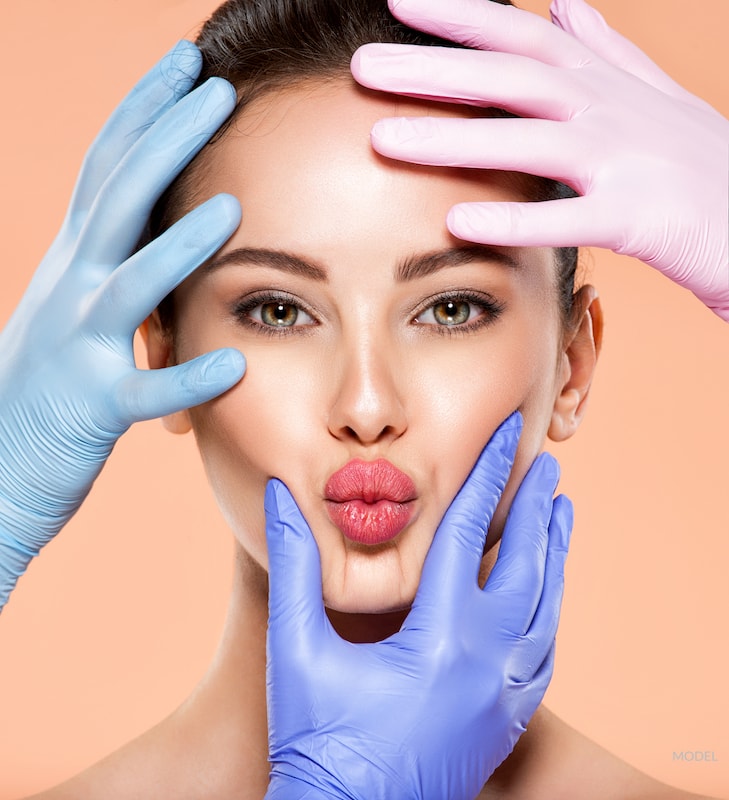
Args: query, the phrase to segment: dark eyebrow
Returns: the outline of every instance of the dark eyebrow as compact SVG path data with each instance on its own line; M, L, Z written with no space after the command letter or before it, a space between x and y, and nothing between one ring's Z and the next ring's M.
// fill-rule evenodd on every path
M225 266L232 265L250 264L270 267L321 282L325 282L329 279L326 270L321 266L284 251L261 248L238 248L211 260L200 269L206 275Z
M407 258L398 265L396 272L396 281L404 282L427 276L441 269L465 265L477 261L486 261L517 269L522 265L519 261L501 249L486 245L468 245L459 247L435 251ZM303 259L285 251L262 248L238 248L211 260L200 269L205 275L229 265L249 264L266 266L320 282L325 282L329 279L326 269L320 265Z
M517 269L522 266L520 261L501 249L486 245L468 245L461 247L447 249L410 257L400 263L397 270L396 279L402 282L424 277L444 268L466 265L475 261L486 261Z

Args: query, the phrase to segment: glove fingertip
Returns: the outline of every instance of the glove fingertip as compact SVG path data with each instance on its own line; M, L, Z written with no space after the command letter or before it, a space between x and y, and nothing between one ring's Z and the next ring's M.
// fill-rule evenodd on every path
M574 522L574 507L572 501L565 495L561 494L555 500L553 506L552 517L553 525L549 527L556 529L557 539L555 543L558 549L568 551Z
M502 424L501 429L509 431L516 431L519 436L521 432L524 424L523 417L520 411L517 408Z
M604 17L599 11L583 0L553 0L554 12L550 6L550 14L558 26L568 33L574 36L582 35L583 37L591 32L603 32L609 29Z
M168 396L154 398L156 408L140 415L140 418L156 417L205 403L224 393L241 380L246 370L246 361L244 355L232 347L205 354L187 362L163 370L158 377L163 380L167 378Z
M269 559L269 572L272 563L278 559L284 560L292 556L292 551L296 549L301 565L307 565L311 559L315 560L315 551L318 558L318 552L307 523L287 486L278 478L272 478L268 481L264 497L264 508L266 516L266 531Z
M555 457L546 451L539 454L534 461L531 470L547 483L552 483L554 492L559 481L561 473L561 469L559 463Z
M509 462L513 462L523 428L523 418L519 410L516 410L508 417L500 425L492 436L490 443L485 452L497 451L501 457L505 458Z
M229 113L233 110L238 99L236 90L232 83L225 78L217 76L213 76L206 81L209 93L219 99L221 105L228 107Z
M278 478L272 478L267 482L264 498L264 509L268 520L279 522L282 516L279 509L279 497L284 494L286 487Z
M225 226L233 229L237 228L241 221L242 217L242 211L240 202L237 197L229 193L222 192L214 196L204 204L212 210L217 217L224 218Z
M291 535L295 530L284 521L290 517L289 508L289 502L290 494L284 484L276 478L271 478L267 484L264 497L264 510L266 518L266 523L265 527L268 557L268 569L272 592L276 585L274 578L277 573L285 570L288 540L295 538Z
M242 378L246 371L247 363L244 355L234 348L226 348L213 353L203 362L199 378L205 388L218 394L230 388Z
M569 10L564 0L552 0L549 7L550 17L553 23L563 30L569 33L572 33L569 16Z
M407 21L404 19L400 16L407 10L407 4L406 0L388 0L388 6L391 13L395 16L401 19L402 22ZM399 9L399 15L397 14Z
M492 208L492 213L487 215L480 204L473 203L461 203L453 206L449 211L446 218L446 225L450 232L456 237L464 240L482 244L496 244L494 237L496 219ZM489 203L490 206L500 205L497 203ZM488 237L483 233L489 231Z
M174 393L175 403L169 403L170 409L160 412L163 414L175 410L185 409L211 400L228 390L241 380L246 370L246 360L242 353L233 348L224 348L201 356L165 370L176 389ZM156 412L155 416L162 415Z
M166 83L176 94L181 95L187 92L199 75L202 64L202 57L199 49L194 43L188 40L182 39L173 47L162 61L160 66Z
M356 81L363 84L363 64L366 60L366 49L368 45L365 44L356 49L350 59L350 70ZM365 48L364 53L363 48Z
M282 525L283 521L292 519L293 515L299 516L300 512L293 497L285 484L277 478L271 478L268 482L265 493L264 502L264 508L267 514ZM299 526L291 526L291 530L299 539L303 538L299 530Z

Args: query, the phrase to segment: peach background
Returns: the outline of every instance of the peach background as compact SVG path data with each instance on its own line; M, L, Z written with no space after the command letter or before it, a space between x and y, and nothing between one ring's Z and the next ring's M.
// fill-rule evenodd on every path
M729 526L727 454L729 450L729 329L691 297L640 263L601 250L583 255L591 280L600 287L607 316L605 348L586 423L574 441L553 449L563 465L563 488L575 501L577 513L555 675L546 702L566 720L633 764L669 783L729 798L729 646L727 642ZM214 506L190 438L170 437L155 421L137 426L121 441L83 510L22 579L0 623L0 798L10 798L56 784L156 722L178 705L202 674L214 650L224 614L231 571L231 538ZM0 299L0 320L6 319L58 227L85 147L122 95L176 38L190 35L217 0L38 0L3 4L2 101L4 123L0 151L3 289ZM681 0L595 0L611 24L640 45L676 79L729 115L725 40L729 11L725 0L704 0L698 13ZM682 750L712 751L716 762L687 764L673 761L672 752ZM522 6L547 15L547 0L523 0Z

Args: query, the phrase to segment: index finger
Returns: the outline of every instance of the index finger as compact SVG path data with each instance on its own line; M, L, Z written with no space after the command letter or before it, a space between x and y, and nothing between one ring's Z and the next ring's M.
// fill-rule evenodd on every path
M183 40L175 45L136 85L122 101L112 114L88 150L73 195L68 216L83 215L92 205L101 187L124 156L151 125L188 93L199 75L202 61L199 49L191 42Z
M484 449L471 473L447 510L436 532L425 562L419 588L408 621L410 626L419 609L430 615L435 607L446 614L461 613L468 594L478 590L478 575L489 525L495 509L510 473L522 428L521 414L516 412L501 424Z
M497 1L475 0L449 0L448 4L440 0L389 0L390 10L396 17L409 26L441 38L457 42L475 49L494 50L527 56L555 66L575 67L594 56L588 48L576 39L549 21L536 14Z
M550 454L542 453L535 460L520 486L512 504L502 536L497 559L482 592L496 601L500 612L498 616L503 626L515 635L523 636L529 628L538 607L544 585L554 493L559 480L559 467L557 462Z

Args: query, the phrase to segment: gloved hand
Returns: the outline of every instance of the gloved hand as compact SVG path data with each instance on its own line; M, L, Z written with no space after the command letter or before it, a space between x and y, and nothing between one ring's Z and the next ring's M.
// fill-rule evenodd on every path
M234 350L217 351L168 370L136 370L132 345L135 329L170 290L223 244L240 223L240 208L236 199L220 195L189 214L158 239L131 257L156 199L232 111L236 93L226 81L214 79L187 95L200 70L200 52L190 42L182 42L145 76L114 113L87 154L64 224L0 338L0 609L31 558L60 530L81 504L119 436L135 421L152 418L207 401L240 380L246 366L242 355Z
M377 122L372 132L373 147L383 155L415 163L509 170L544 176L569 184L582 196L538 203L499 202L459 204L450 211L447 225L455 236L475 242L511 246L599 246L643 260L690 290L722 318L729 321L729 121L705 102L680 87L634 45L608 27L601 15L582 0L551 0L553 24L530 12L492 2L461 0L389 0L393 13L408 25L476 49L471 50L369 43L356 52L351 66L355 78L365 86L406 95L480 106L500 106L527 119L396 118Z
M497 561L482 591L477 579L489 522L508 477L521 429L521 416L515 413L497 430L441 522L429 551L413 607L399 632L378 644L353 644L338 637L323 609L319 551L308 527L286 487L276 479L269 482L265 500L269 562L269 610L267 688L271 773L267 800L407 798L434 800L473 798L512 749L544 695L553 670L554 645L563 587L563 572L572 522L572 507L567 497L552 498L560 474L557 462L547 454L539 455L520 487L507 520Z

